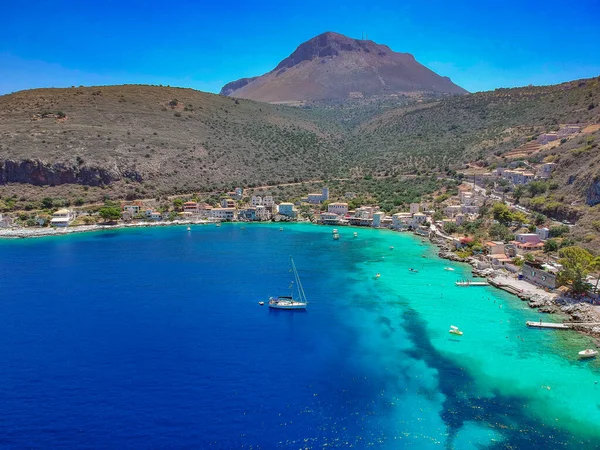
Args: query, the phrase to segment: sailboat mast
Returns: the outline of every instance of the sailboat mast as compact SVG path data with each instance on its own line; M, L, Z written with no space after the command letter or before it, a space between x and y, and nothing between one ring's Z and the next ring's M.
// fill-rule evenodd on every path
M300 279L294 262L292 257L290 257L291 262L298 290L298 294L300 298L300 301L305 302L306 302L306 298Z

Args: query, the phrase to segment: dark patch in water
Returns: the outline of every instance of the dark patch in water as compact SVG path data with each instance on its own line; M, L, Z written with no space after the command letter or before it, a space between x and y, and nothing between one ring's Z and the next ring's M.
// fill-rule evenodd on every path
M406 352L411 357L425 361L427 365L438 370L439 388L446 398L441 416L449 429L450 438L448 442L451 446L453 439L464 423L469 421L487 424L489 428L497 429L500 434L504 436L506 440L486 448L495 449L530 449L540 448L549 449L580 448L600 448L600 443L589 440L584 441L579 437L561 430L545 426L530 416L523 407L524 399L516 396L503 396L499 394L492 398L483 398L473 395L471 388L476 382L466 371L446 358L432 346L426 334L425 324L414 311L408 310L403 315L405 319L403 328L410 336L415 348Z

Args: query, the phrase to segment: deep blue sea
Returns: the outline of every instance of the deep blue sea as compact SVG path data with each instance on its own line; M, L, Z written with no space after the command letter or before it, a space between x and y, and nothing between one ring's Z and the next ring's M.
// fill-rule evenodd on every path
M578 361L576 352L591 345L589 339L572 332L528 330L523 323L541 317L516 298L491 288L457 288L453 282L470 274L467 266L437 259L436 249L410 235L380 230L341 228L339 242L332 239L331 228L304 224L276 225L266 224L203 226L129 229L0 242L0 448L214 448L218 449L325 448L437 449L600 448L600 367L597 361ZM293 256L310 303L307 312L275 311L257 303L273 295L290 293L289 256ZM447 333L451 323L465 331L460 338Z

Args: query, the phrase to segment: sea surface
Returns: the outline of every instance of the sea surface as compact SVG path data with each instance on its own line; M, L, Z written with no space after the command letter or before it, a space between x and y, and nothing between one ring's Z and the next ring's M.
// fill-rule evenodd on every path
M332 240L331 228L306 224L248 224L222 225L130 229L0 242L0 448L220 448L269 449L273 448L564 449L600 448L600 366L598 360L578 361L577 352L590 346L592 341L571 331L528 330L524 321L543 317L515 297L489 287L456 287L455 280L470 277L469 266L438 259L435 248L411 235L360 228L339 228L340 240ZM291 279L289 256L293 257L310 303L306 312L272 310L257 303L277 294L287 295ZM448 333L451 324L465 332L459 337Z

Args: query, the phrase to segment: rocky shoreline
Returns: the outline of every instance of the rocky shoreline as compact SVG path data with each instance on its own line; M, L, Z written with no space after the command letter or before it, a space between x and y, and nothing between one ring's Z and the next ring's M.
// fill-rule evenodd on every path
M452 251L448 241L438 236L429 239L434 244L439 248L438 256L444 259L471 264L473 276L488 278L490 285L508 292L527 302L529 307L537 310L541 313L561 315L564 323L569 324L572 329L589 336L596 338L596 345L600 347L600 313L600 309L590 304L553 293L546 292L536 286L530 284L525 288L517 286L517 280L510 277L505 273L491 268L481 270L477 268L478 259L472 257L462 258ZM599 325L585 325L580 323L596 323Z

